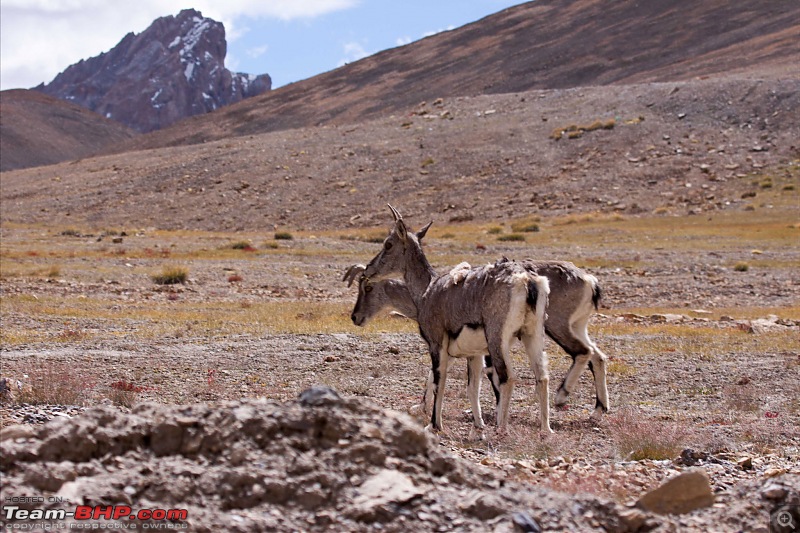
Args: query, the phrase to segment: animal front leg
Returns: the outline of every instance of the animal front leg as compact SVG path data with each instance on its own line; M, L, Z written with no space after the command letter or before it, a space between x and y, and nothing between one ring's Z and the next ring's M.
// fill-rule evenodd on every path
M449 358L448 357L445 340L445 347L431 347L431 359L433 379L433 407L430 428L439 431L443 429L442 417L443 403Z
M431 370L428 375L425 387L423 391L421 403L414 405L409 408L409 412L412 416L424 418L431 409L434 395L433 380L433 371Z
M483 362L482 357L471 357L468 361L467 373L468 381L468 385L467 389L472 411L473 419L473 427L470 434L470 440L484 440L485 436L483 431L484 427L480 402L480 391L483 366Z
M497 380L496 374L492 365L491 357L487 354L484 358L485 369L484 370L485 374L489 380L492 387L493 392L495 399L495 404L499 403L500 396L499 395L499 384Z

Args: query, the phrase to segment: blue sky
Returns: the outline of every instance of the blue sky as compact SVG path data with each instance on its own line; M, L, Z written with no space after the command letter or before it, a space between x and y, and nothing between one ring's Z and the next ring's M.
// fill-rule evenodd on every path
M274 88L310 77L383 50L411 42L437 32L455 28L522 2L509 0L229 0L222 2L211 0L140 0L133 2L106 0L1 0L0 12L0 89L29 88L51 80L69 65L109 50L129 32L141 33L157 17L177 14L181 9L194 8L225 24L228 44L226 67L233 71L254 74L270 74Z

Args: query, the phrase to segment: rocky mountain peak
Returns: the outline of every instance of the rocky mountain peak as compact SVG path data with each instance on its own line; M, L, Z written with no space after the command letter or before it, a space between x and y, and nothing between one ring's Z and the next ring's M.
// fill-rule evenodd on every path
M212 111L218 108L264 92L271 88L271 78L265 74L256 76L231 72L224 67L227 46L224 26L192 9L185 9L177 15L159 18L140 34L128 33L112 50L68 67L49 84L39 85L36 89L53 96L73 102L142 132L147 132L168 126L184 118Z

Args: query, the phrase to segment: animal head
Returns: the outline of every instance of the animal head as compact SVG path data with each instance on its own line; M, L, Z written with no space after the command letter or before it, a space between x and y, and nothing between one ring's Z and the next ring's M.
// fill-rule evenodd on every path
M395 221L394 226L385 240L381 250L367 265L363 275L372 279L382 279L397 274L405 274L409 250L421 250L421 240L425 235L432 224L432 221L416 233L411 231L404 222L399 212L393 207L389 205Z
M373 281L362 275L366 267L360 264L352 266L347 270L343 279L348 282L349 287L358 276L358 298L351 314L351 319L356 326L364 326L373 317L386 308L392 308L410 318L416 318L416 308L405 284L396 280L389 280Z
M364 326L375 315L384 308L387 303L385 297L385 292L379 290L375 290L375 285L371 282L369 278L362 276L359 281L358 288L358 297L352 312L351 319L354 325L359 326Z

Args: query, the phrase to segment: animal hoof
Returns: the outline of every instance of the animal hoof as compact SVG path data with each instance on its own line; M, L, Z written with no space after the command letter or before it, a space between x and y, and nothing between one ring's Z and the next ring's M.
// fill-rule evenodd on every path
M408 411L409 414L415 417L424 417L426 413L425 412L425 405L423 404L418 404L409 408Z
M562 389L557 392L554 402L556 407L561 407L567 404L568 400L569 394Z
M486 437L483 428L472 428L469 435L469 441L485 441Z
M495 432L496 437L500 438L504 438L508 436L509 434L508 430L505 426L501 428L497 428Z
M425 426L424 431L434 435L438 435L439 434L441 430L435 428L432 424L427 424L429 425Z
M546 434L552 434L555 432L548 426L540 431L541 433Z

